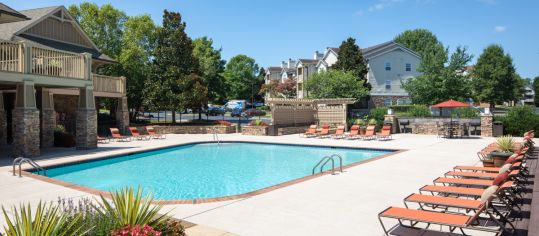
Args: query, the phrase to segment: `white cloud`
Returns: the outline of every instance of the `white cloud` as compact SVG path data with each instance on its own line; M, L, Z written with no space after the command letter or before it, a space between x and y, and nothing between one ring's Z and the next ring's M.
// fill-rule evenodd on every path
M494 32L499 33L505 32L507 29L507 27L505 26L495 26L494 28Z
M392 6L396 3L398 3L403 1L405 0L379 0L379 2L369 7L368 9L370 12L379 11L380 11L388 7Z

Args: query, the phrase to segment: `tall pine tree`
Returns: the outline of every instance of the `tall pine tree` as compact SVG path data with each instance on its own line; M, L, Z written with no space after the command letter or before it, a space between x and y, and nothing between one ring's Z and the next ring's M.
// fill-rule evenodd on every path
M158 28L156 35L157 40L157 44L153 54L154 58L150 77L145 84L146 105L155 109L164 110L171 110L173 115L173 122L175 122L175 111L182 111L188 107L197 106L201 103L201 94L207 93L207 88L204 93L205 86L199 76L198 62L193 55L193 44L191 38L185 33L186 24L182 20L180 13L174 12L169 12L165 9L163 17L163 22L162 27ZM192 95L196 88L196 96Z
M350 37L344 41L343 41L339 48L339 54L337 62L332 66L332 69L335 69L350 72L360 80L364 82L363 86L364 86L369 90L371 89L371 85L367 81L367 76L368 70L367 63L362 54L361 50L357 44L355 38Z

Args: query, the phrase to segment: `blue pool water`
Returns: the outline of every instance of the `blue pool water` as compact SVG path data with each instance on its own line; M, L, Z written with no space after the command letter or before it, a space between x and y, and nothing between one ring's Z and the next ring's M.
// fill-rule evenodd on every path
M341 148L333 148L285 145L245 143L223 143L219 145L212 143L193 144L101 160L65 166L51 168L47 170L47 176L64 181L105 191L114 191L126 186L136 187L141 186L145 192L152 192L155 199L162 200L193 199L222 197L246 193L310 175L313 167L322 157L336 153L343 157L343 166L389 153L390 151Z

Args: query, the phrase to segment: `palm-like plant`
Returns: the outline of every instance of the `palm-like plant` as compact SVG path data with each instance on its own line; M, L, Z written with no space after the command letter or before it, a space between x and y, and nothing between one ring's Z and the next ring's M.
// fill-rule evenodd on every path
M40 202L37 207L36 211L33 215L30 205L22 205L18 208L12 207L13 218L9 217L6 209L2 207L3 212L7 226L4 227L4 229L6 236L42 236L51 235L64 236L85 235L88 233L83 231L80 223L81 217L79 214L72 215L62 214L59 211L59 206L47 205L43 204Z
M498 137L496 141L499 151L508 153L513 152L514 147L515 143L513 137L511 136L500 136L502 137Z
M141 225L139 226L148 225L155 228L164 224L171 218L165 214L159 216L158 212L162 209L162 205L152 205L153 197L149 193L143 200L141 188L138 188L136 194L132 188L125 188L112 194L111 203L102 196L101 197L102 202L101 207L95 208L100 214L108 216L115 221L114 224L118 227L130 226Z

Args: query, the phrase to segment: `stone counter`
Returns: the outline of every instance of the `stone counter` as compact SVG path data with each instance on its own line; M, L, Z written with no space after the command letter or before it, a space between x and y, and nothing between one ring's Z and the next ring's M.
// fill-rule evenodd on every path
M267 136L268 134L268 126L242 126L241 130L242 135L250 135L263 136Z

